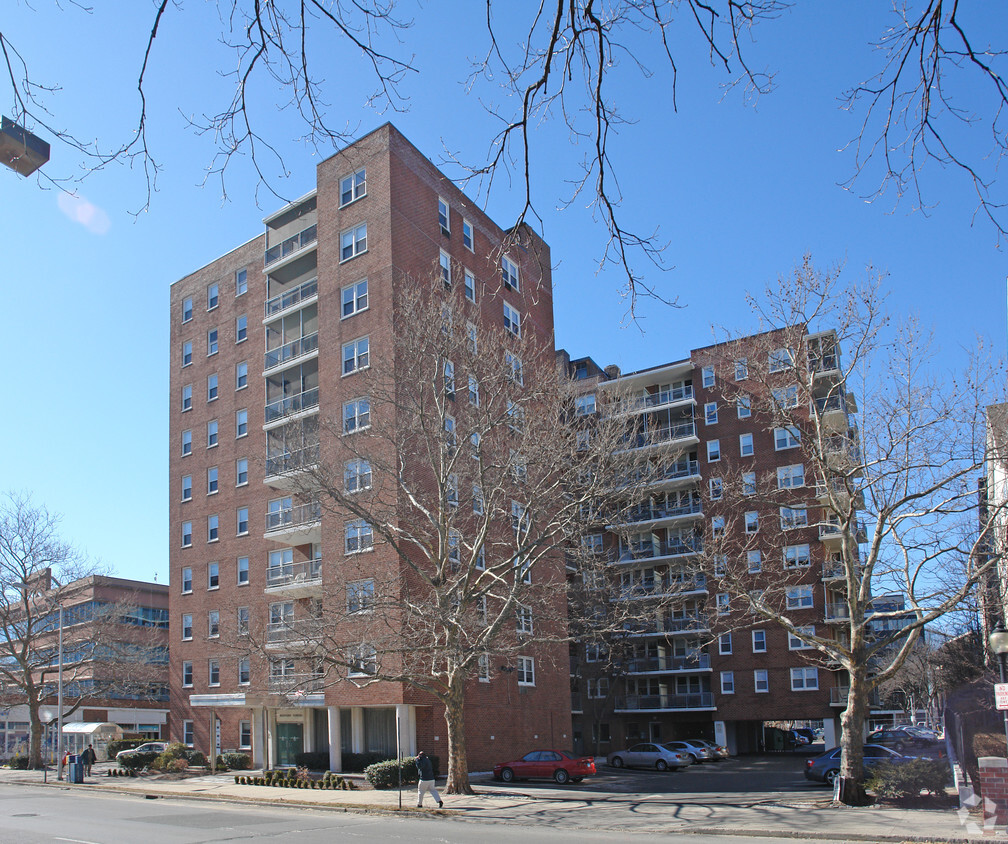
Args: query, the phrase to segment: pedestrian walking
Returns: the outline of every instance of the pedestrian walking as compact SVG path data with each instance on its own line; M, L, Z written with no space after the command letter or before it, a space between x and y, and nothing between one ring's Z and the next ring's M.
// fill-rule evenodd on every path
M92 765L96 760L96 754L93 748L93 745L89 744L86 750L81 754L80 761L82 763L85 775L90 777Z
M432 763L423 750L419 750L415 762L418 773L418 808L422 808L424 796L428 791L437 803L439 809L443 807L443 802L435 786L435 781L433 767Z

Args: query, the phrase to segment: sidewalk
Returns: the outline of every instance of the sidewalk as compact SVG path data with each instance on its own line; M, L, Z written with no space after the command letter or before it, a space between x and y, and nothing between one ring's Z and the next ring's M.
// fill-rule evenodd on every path
M415 809L416 787L403 787L401 812L433 814L464 820L562 828L643 832L736 835L750 837L775 836L854 841L975 841L995 838L993 832L982 833L982 815L963 816L954 810L943 811L882 808L853 809L835 806L824 798L774 800L771 795L723 795L692 793L616 794L586 789L487 787L485 778L474 778L475 796L444 796L445 809L438 811L428 796L423 810ZM106 777L104 764L81 786L55 781L55 771L49 772L48 785L58 788L83 788L127 794L305 807L343 811L399 813L399 792L364 789L349 791L323 791L234 784L234 774L202 775L181 780ZM42 785L41 771L15 771L4 768L0 770L0 785Z

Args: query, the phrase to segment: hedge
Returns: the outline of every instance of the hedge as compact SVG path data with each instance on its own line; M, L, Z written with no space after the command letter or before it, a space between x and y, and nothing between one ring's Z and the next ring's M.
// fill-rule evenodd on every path
M893 798L917 797L923 791L933 794L943 793L950 777L950 769L947 761L918 758L909 762L897 763L883 762L872 767L869 777L865 784L867 788L879 796Z
M137 770L148 767L161 767L157 764L160 760L161 753L153 752L143 752L141 753L135 753L117 760L118 765L122 768L128 770Z
M402 771L401 783L405 785L418 783L418 771L416 765L416 757L404 757L399 764L396 760L389 760L369 765L364 771L367 781L376 789L396 788L400 782L398 771ZM433 769L435 778L439 775L439 756L429 756Z
M344 771L358 773L363 773L369 765L385 761L387 760L387 754L380 752L367 752L363 753L342 753L342 766Z
M9 764L12 769L27 770L28 766L29 760L27 755L17 755L9 760Z
M312 771L327 771L329 768L329 752L322 752L315 751L298 753L295 757L295 763L297 767L302 767Z
M230 751L224 753L222 758L226 767L231 770L248 770L251 766L251 759L248 754L239 752Z

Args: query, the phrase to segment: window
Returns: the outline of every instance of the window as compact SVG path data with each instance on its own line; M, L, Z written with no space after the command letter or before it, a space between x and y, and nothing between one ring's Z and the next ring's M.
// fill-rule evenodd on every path
M786 348L780 348L769 351L768 358L769 372L773 373L783 371L789 368L794 363L794 354L792 349Z
M775 450L784 450L796 447L800 445L800 433L796 427L785 427L783 428L778 428L774 430L775 446Z
M208 331L207 336L207 357L212 356L218 353L218 328L213 328Z
M748 377L748 363L746 358L740 358L734 362L735 380L738 381L746 380Z
M181 572L182 576L182 593L187 594L191 593L193 588L192 569L191 567L184 567Z
M726 593L718 593L716 596L716 606L718 615L727 615L730 611L730 596Z
M747 511L744 516L745 530L747 534L752 534L757 533L759 528L758 519L758 511Z
M183 343L182 350L182 368L186 367L192 364L192 341L187 341Z
M707 461L710 463L720 461L720 443L719 439L714 439L707 442Z
M193 669L191 661L184 661L182 664L182 687L193 687Z
M738 419L742 419L751 417L751 397L747 396L741 396L736 399L737 417Z
M586 416L593 415L596 411L596 395L594 393L577 396L575 399L575 416Z
M517 681L519 686L535 686L534 657L519 656L516 660Z
M804 585L790 588L786 594L786 606L788 610L810 608L814 605L813 587L810 585Z
M373 528L366 520L355 520L345 524L345 554L351 554L371 550L373 546Z
M440 276L446 288L450 288L452 283L451 260L447 253L442 250L439 255L439 266Z
M183 614L182 616L181 635L183 641L189 640L193 639L192 614Z
M798 407L799 401L799 389L797 385L792 385L784 388L773 389L771 393L773 401L777 408L781 410L788 410Z
M342 179L340 183L340 203L341 207L351 203L366 195L366 169L361 169L355 173Z
M491 667L489 654L484 653L479 656L478 661L478 681L487 683L490 681Z
M207 376L207 403L215 401L218 397L218 376L217 373Z
M248 364L245 360L236 364L236 391L246 388L248 384Z
M182 445L181 452L182 456L188 456L192 451L192 434L191 430L184 430L182 433Z
M249 510L247 507L237 509L237 536L247 535L249 531Z
M814 690L818 689L818 669L814 667L801 667L790 669L792 691Z
M247 315L241 315L236 318L236 332L235 330L236 344L246 340L248 335L248 322Z
M465 298L471 302L475 303L476 299L475 286L475 279L472 273L468 270L464 270L464 292Z
M734 694L734 677L732 671L723 671L720 673L721 689L721 694Z
M732 634L728 632L719 635L718 643L719 647L719 655L732 655Z
M239 722L239 749L251 749L252 732L251 729L251 721L243 720Z
M587 685L587 697L595 699L603 699L607 697L609 693L609 677L600 677L598 678L588 678Z
M482 487L477 484L473 484L472 491L472 509L474 514L483 516L485 508L485 504Z
M444 438L446 450L450 453L454 453L456 446L456 423L454 417L446 416L444 420Z
M518 357L509 352L505 352L505 361L507 366L511 372L511 377L514 382L520 385L524 385L522 362Z
M182 305L182 322L185 323L192 320L193 316L193 302L192 298L184 298Z
M245 294L248 289L247 269L238 269L235 274L235 283L236 297Z
M237 609L236 628L238 635L248 635L249 631L249 622L250 618L249 607L238 607Z
M362 311L368 308L368 282L366 278L362 280L342 289L342 309L341 318L346 318Z
M370 403L369 398L359 398L345 403L343 407L343 430L345 434L352 433L368 427L370 423Z
M764 669L758 669L754 671L754 690L758 693L769 693L768 672Z
M219 564L216 562L212 562L207 564L208 582L208 590L219 589Z
M194 743L194 728L192 720L183 720L183 734L182 741L187 747L192 747Z
M716 516L711 518L711 534L714 539L720 538L723 535L725 527L725 518L722 516Z
M450 234L450 215L448 202L444 199L438 196L438 220L443 234Z
M756 474L752 472L742 474L742 479L743 495L751 496L756 494Z
M192 497L192 475L186 475L182 477L181 488L181 501L189 501Z
M470 353L475 357L478 352L478 332L477 328L473 323L469 322L466 327L466 334Z
M192 543L192 521L183 521L181 525L181 542L183 548L191 547Z
M183 386L182 391L182 398L181 407L183 413L192 409L192 384Z
M480 449L481 437L479 432L473 432L470 436L471 457L478 460L480 456Z
M250 685L250 657L240 657L238 661L238 681L239 685Z
M752 631L752 645L753 653L765 653L767 650L765 630L760 629Z
M468 395L470 406L478 407L480 402L479 397L479 388L477 379L473 376L471 374L468 379Z
M760 573L762 569L761 552L758 550L751 550L747 552L747 567L748 573L753 574Z
M367 225L365 223L354 228L343 232L340 237L340 242L341 246L340 257L341 263L367 251Z
M803 639L796 635L788 632L788 640L789 650L806 650L811 649L814 647L806 643ZM815 636L815 626L813 625L799 627L798 631L809 636Z
M217 638L220 634L219 611L215 610L208 611L208 638Z
M709 402L704 405L705 424L712 425L717 423L718 419L717 402Z
M455 396L455 371L453 361L444 361L443 370L445 393L447 398L454 400Z
M713 554L714 570L714 576L717 578L722 578L726 576L727 572L727 556L724 554Z
M807 509L803 507L794 508L783 506L780 509L780 514L781 528L785 530L793 528L806 527L808 524Z
M368 645L360 645L350 654L350 665L348 671L348 676L354 676L361 677L372 676L377 673L377 653L375 647Z
M217 420L212 420L207 423L207 449L218 446L218 424Z
M218 541L219 535L219 516L215 514L207 517L207 542L212 543Z
M532 612L530 607L519 605L516 610L517 620L517 632L521 634L526 634L531 635L533 632Z
M471 222L463 218L463 226L462 230L463 244L469 251L474 251L474 235L473 226Z
M219 660L215 659L210 659L208 662L208 685L213 687L220 685L220 673Z
M790 466L780 467L777 470L777 479L778 489L795 488L805 486L804 473L804 468L802 464L798 464Z
M502 281L505 288L516 291L520 290L519 270L517 265L507 256L502 256L501 261L501 265Z
M248 432L248 413L247 409L241 409L236 412L236 439L246 436Z
M810 552L810 544L802 544L786 546L783 553L785 568L793 568L808 567L811 561Z
M446 479L445 494L446 498L446 502L450 508L455 509L458 505L458 479L457 475L451 474Z
M237 583L239 586L248 585L249 581L249 559L247 556L237 557Z
M214 309L218 306L219 300L219 285L215 283L208 286L207 291L207 310L209 311Z
M709 495L711 500L721 500L723 493L723 485L722 478L717 477L709 479Z
M207 494L210 495L217 493L218 489L218 467L210 467L207 471Z
M505 301L503 305L504 324L506 329L516 337L521 337L521 318L519 312Z
M236 461L236 487L244 486L248 484L248 458L241 458Z
M346 375L367 368L369 364L369 338L365 336L343 345L343 351L342 355L343 363L343 374Z
M359 458L346 461L344 471L345 492L354 493L371 488L372 480L372 471L370 463L366 459Z
M715 386L715 372L712 366L702 367L702 386L706 388L710 388Z
M371 610L374 605L374 580L369 579L348 583L346 588L347 596L347 608L348 612L353 613L363 612Z
M746 457L755 455L754 454L753 434L749 433L739 435L740 451L741 456Z

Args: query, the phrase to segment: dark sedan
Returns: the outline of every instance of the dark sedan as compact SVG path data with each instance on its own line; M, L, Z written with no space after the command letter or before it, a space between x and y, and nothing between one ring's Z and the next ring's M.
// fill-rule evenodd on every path
M930 749L941 743L915 730L899 728L885 728L872 732L866 740L871 743L891 748L899 752L912 748L917 749Z
M841 748L837 747L830 750L818 757L807 759L805 765L805 777L810 780L832 784L840 774L841 760ZM869 771L873 766L882 762L889 762L900 763L910 761L916 757L903 755L884 746L871 744L866 744L863 748L865 770Z
M578 757L559 750L537 750L528 753L519 760L496 764L493 769L494 778L506 782L536 778L551 779L562 785L570 782L579 783L587 776L596 774L593 757Z

